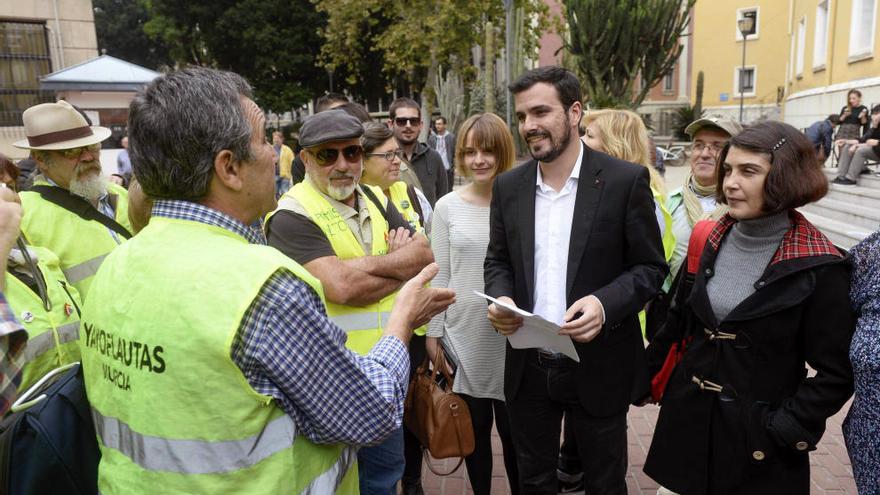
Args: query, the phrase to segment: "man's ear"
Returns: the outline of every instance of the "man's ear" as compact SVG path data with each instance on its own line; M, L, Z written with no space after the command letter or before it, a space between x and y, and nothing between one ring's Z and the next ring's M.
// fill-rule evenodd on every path
M241 174L243 163L235 159L231 150L222 150L215 156L214 163L214 168L215 176L220 183L225 187L234 191L239 191L243 189L243 184Z

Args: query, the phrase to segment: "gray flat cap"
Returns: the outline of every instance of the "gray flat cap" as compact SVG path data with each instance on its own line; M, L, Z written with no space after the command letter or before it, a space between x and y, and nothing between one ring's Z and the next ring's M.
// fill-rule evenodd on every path
M698 119L693 122L686 127L685 132L693 139L697 132L705 128L720 130L732 137L738 135L742 130L742 126L737 122L728 116L718 115L709 115L709 116Z
M328 110L308 117L304 122L299 132L300 137L299 142L303 148L310 148L327 142L352 139L361 137L364 131L361 122L356 118L341 110Z

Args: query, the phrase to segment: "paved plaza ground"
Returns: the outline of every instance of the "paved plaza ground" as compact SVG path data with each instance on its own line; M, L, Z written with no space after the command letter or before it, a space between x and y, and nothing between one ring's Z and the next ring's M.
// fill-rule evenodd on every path
M811 495L858 495L852 476L851 465L845 448L841 428L841 424L849 407L848 403L840 412L828 421L826 432L816 450L810 454L811 466ZM626 480L629 494L655 494L659 485L643 473L642 469L651 440L659 410L658 406L646 406L642 408L631 407L628 417L628 432L629 472ZM467 481L466 471L463 465L450 476L441 478L423 468L423 484L426 495L469 495L473 493ZM503 465L500 440L495 433L493 439L494 466L493 470L492 495L506 495L510 493ZM435 461L434 466L445 473L456 464L451 460Z

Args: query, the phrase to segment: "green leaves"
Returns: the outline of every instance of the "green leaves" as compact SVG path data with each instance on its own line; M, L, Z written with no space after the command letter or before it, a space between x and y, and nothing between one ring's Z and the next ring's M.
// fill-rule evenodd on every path
M681 37L689 20L689 12L696 0L618 0L611 2L604 0L565 0L566 19L569 25L569 41L564 46L573 56L590 105L594 107L638 107L652 87L673 69L682 49ZM640 76L644 84L634 87Z

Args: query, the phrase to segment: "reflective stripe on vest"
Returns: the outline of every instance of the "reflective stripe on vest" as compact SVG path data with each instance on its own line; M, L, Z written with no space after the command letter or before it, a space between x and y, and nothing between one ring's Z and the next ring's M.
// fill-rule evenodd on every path
M353 447L348 447L343 449L336 463L329 469L314 480L303 490L302 494L307 495L321 495L335 493L349 470L355 463L357 459L357 449Z
M352 313L340 314L329 316L330 320L346 332L350 332L362 330L371 330L376 328L377 320L377 313L369 312L371 313ZM390 312L379 312L378 315L381 328L385 328L390 318Z
M64 275L71 284L75 284L91 276L95 275L109 252L63 270Z
M58 341L56 344L55 333L50 329L27 341L23 354L23 358L25 363L29 362L47 352L54 350L57 345L61 345L78 339L79 335L79 321L66 324L56 328L58 336Z
M268 423L260 433L243 439L213 442L197 440L169 439L153 436L143 435L134 431L125 423L116 418L105 416L92 407L92 412L97 434L104 446L117 450L143 468L152 471L163 471L187 474L205 474L229 472L253 466L268 457L291 447L296 437L296 428L292 419L285 414Z

